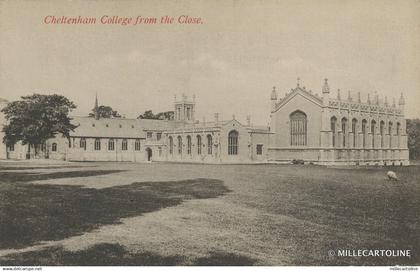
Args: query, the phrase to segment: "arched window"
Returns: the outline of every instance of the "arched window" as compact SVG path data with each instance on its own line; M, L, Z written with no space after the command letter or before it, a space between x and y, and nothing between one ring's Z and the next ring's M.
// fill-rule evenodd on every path
M52 152L56 152L57 150L57 143L52 143Z
M343 136L342 142L342 146L345 147L346 147L347 141L347 120L344 116L344 118L342 118L341 123L342 136Z
M97 150L101 150L101 142L99 138L95 139L94 145L94 149Z
M141 147L141 143L140 139L136 139L135 142L135 151L140 151Z
M305 146L307 143L307 119L306 114L300 111L294 111L290 116L290 144L293 146Z
M375 148L375 142L376 126L376 122L377 121L373 120L371 122L371 126L372 142L372 148Z
M197 135L197 154L201 155L202 151L202 145L201 147L202 143L202 140L200 135Z
M212 150L213 144L212 137L211 135L207 135L207 151L209 155L212 155Z
M392 148L392 132L393 124L394 123L390 122L388 124L389 143L389 148Z
M109 151L113 151L115 149L114 140L113 139L109 139L108 144L108 149Z
M367 126L367 122L364 118L362 121L362 144L364 149L366 146L366 140L367 132L366 128Z
M86 150L86 139L85 138L81 138L80 141L79 146L80 144L80 148L84 148L82 149Z
M177 137L178 143L177 141L178 145L178 154L180 154L181 156L182 152L182 140L181 136L179 136Z
M189 134L187 137L187 154L191 155L191 148L192 146L191 137Z
M228 155L237 155L238 153L238 132L234 130L233 130L229 132L228 137Z
M397 147L400 147L400 130L401 126L399 122L397 122L396 129L397 141L398 139L397 143Z
M173 152L174 145L172 136L169 136L169 152L172 156Z
M123 151L127 151L128 149L128 143L127 139L123 139L122 142L122 149Z
M352 126L353 142L353 148L357 147L356 146L356 141L357 135L356 137L357 123L357 119L354 118L352 121Z
M380 128L381 144L381 148L385 147L384 146L384 127L385 125L384 121L381 121L380 124Z
M336 147L336 128L337 118L334 116L333 116L330 121L331 128L332 134L332 146L335 147Z

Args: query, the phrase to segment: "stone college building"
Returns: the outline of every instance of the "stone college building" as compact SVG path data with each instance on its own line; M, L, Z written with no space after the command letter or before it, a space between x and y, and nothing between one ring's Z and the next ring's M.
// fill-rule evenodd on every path
M70 136L70 140L59 136L49 140L40 147L43 157L72 161L129 161L133 162L154 161L165 161L199 163L289 163L293 161L325 165L409 165L404 107L405 103L402 93L397 107L394 100L389 104L387 98L381 99L376 94L372 98L368 95L367 101L361 101L360 92L355 98L349 94L343 99L339 89L335 98L331 96L328 80L324 82L321 96L299 85L299 78L297 86L286 93L283 98L279 98L274 87L271 93L271 112L269 125L262 127L252 125L249 115L246 123L241 123L233 117L229 120L220 120L217 112L211 122L198 122L195 115L195 97L190 99L184 95L174 101L174 119L166 120L133 119L119 118L100 118L97 112L94 117L72 117L72 123L78 126ZM0 159L25 159L32 156L27 146L18 144L6 146L2 143L0 147ZM6 100L0 98L0 109L7 104ZM0 115L0 127L5 123L4 116ZM95 113L98 106L97 99L95 105ZM1 138L5 135L0 131Z

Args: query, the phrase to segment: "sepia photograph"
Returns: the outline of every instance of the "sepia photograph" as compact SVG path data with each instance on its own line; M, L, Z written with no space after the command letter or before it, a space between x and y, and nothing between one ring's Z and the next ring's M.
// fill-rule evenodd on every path
M177 0L102 0L0 0L0 267L2 271L57 269L64 266L75 269L111 266L121 270L131 267L146 268L152 266L175 268L185 267L232 266L297 270L301 268L380 268L396 271L416 271L420 265L420 3L416 0L243 0Z

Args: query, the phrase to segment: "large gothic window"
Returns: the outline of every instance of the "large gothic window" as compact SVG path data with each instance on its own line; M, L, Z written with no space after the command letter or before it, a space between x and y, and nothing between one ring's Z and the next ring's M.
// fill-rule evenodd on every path
M389 122L388 126L389 142L389 148L392 148L392 129L393 123L391 122Z
M189 134L187 137L187 154L191 155L191 150L192 146L191 137Z
M399 122L397 122L396 129L397 141L398 139L397 145L398 143L397 147L400 147L400 130L401 126Z
M211 135L207 135L207 153L210 155L212 155L212 150L213 144L212 137Z
M200 135L197 135L197 154L200 155L201 155L202 151L202 145L201 147L202 143L202 140Z
M300 111L296 111L290 115L290 134L291 138L290 141L292 146L306 146L307 144L307 119L306 114Z
M228 135L228 155L237 155L238 153L238 132L234 130L232 131L230 131Z
M346 118L342 118L341 123L342 136L343 138L342 143L343 147L346 147L347 141L347 120Z
M170 136L169 139L169 152L172 156L173 153L174 145L172 136Z
M332 136L332 146L335 147L336 147L337 136L336 135L336 127L337 119L336 117L332 117L330 121Z
M372 142L372 148L375 148L375 142L376 126L376 122L377 121L373 120L371 122L371 126Z
M356 140L357 136L356 135L357 123L357 119L354 118L352 121L352 127L353 143L353 148L357 147L356 146Z
M366 146L367 128L366 130L367 124L367 122L364 118L362 121L362 144L364 149Z
M381 144L381 148L385 147L384 146L384 127L385 125L384 121L381 121L380 124L380 128Z
M178 143L177 141L178 145L178 154L181 155L182 153L182 138L183 137L179 136L177 138Z

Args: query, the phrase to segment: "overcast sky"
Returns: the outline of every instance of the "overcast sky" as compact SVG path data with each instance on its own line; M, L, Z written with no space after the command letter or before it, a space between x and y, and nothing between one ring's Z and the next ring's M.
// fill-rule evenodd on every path
M349 89L355 95L360 91L364 100L368 92L398 98L402 91L406 95L406 117L420 117L420 1L202 1L0 1L0 97L12 100L31 93L58 93L67 96L77 104L76 115L86 115L93 106L96 91L101 104L109 105L128 117L134 117L146 110L161 111L171 110L174 94L197 95L197 118L213 119L213 112L220 112L222 119L230 119L234 113L241 122L250 113L255 124L266 124L269 116L271 88L276 86L281 96L296 85L296 78L301 77L301 84L320 94L324 78L328 78L334 94L339 87L346 98ZM103 25L99 22L94 25L51 25L43 22L46 15L65 16L86 16L99 18L104 15L127 17L152 17L189 15L202 18L203 25Z

